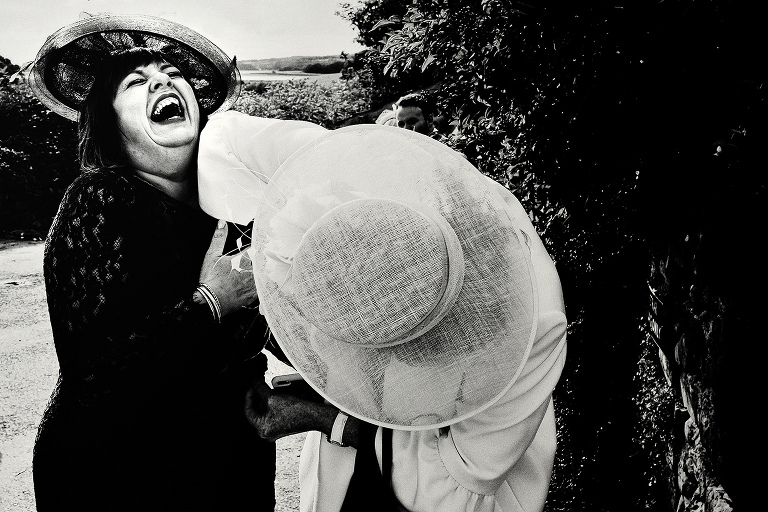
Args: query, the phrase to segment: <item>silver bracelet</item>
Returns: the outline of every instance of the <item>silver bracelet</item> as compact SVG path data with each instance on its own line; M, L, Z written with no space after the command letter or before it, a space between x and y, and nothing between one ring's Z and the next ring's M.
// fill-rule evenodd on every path
M203 297L208 304L211 309L214 319L215 323L221 323L221 312L220 303L218 298L215 293L211 290L209 286L204 283L200 283L197 289Z

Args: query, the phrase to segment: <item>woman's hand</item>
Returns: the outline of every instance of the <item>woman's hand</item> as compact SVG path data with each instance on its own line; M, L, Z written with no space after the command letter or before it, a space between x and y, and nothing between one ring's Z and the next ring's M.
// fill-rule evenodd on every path
M237 253L226 255L222 255L227 236L227 225L225 221L220 220L212 238L211 243L204 259L200 274L200 283L204 283L215 293L219 300L222 318L228 313L253 303L257 297L255 281L252 270L252 263L245 249ZM240 270L233 269L232 261L237 255L241 257L239 266Z
M259 382L247 392L245 404L245 412L246 416L261 438L271 441L290 435L311 430L316 430L326 433L330 432L338 410L329 405L310 401L287 393L276 393L265 382Z

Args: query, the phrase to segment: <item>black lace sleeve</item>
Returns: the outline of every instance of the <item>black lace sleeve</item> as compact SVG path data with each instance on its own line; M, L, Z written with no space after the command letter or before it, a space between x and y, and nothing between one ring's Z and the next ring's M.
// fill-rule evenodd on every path
M228 365L254 355L261 347L248 348L234 340L236 333L244 331L241 327L214 324L209 307L193 302L192 294L197 285L202 259L211 237L215 220L158 197L158 193L144 190L129 179L108 173L81 176L69 189L57 215L46 242L44 269L51 322L62 375L78 383L83 400L94 399L121 389L128 389L134 394L143 390L150 394L178 388L207 374L223 371Z

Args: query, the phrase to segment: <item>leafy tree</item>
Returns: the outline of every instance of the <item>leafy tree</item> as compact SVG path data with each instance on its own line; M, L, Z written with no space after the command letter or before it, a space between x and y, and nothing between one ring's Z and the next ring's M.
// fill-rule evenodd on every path
M310 64L304 67L302 71L307 73L328 74L337 73L341 72L344 66L344 62L340 60L340 61L332 63L327 64L321 63L316 63Z
M750 162L738 168L759 169L761 161L751 149L766 139L758 105L765 105L765 70L757 64L765 53L756 8L745 2L677 0L647 4L625 0L578 2L487 0L416 0L377 27L375 18L390 2L367 1L358 18L362 41L381 38L375 30L388 27L386 42L368 58L386 79L412 83L419 73L438 85L435 91L442 109L460 120L461 134L450 141L487 174L510 187L527 207L559 267L570 321L568 364L557 393L560 445L549 502L551 510L668 510L673 500L666 485L669 476L657 474L666 465L659 446L644 442L653 432L636 433L637 424L662 432L670 427L668 402L656 400L657 413L639 414L636 403L649 393L665 396L662 390L635 381L638 364L649 377L642 327L647 308L649 263L655 247L682 235L699 214L711 220L714 214L704 208L724 192L713 185L726 164L725 153L732 151ZM745 175L738 175L749 206L757 204L765 189L764 173Z
M360 85L360 78L352 77L346 80L334 80L329 85L318 81L302 80L277 81L266 85L260 90L244 90L233 109L253 116L282 119L310 121L328 128L333 128L342 120L350 117L358 112L370 109L370 95L368 90Z
M0 56L0 73L10 76L17 72L19 70L19 66L14 64L8 59Z
M417 67L391 74L387 74L389 57L379 51L385 44L391 34L402 28L404 16L414 0L365 0L355 5L345 3L341 5L340 15L358 28L357 42L369 49L356 54L352 64L359 74L363 85L370 90L372 105L376 108L392 103L404 94L421 89L433 87L439 79L430 73L424 73Z
M382 21L396 21L405 14L412 0L364 0L354 5L345 2L340 5L341 9L337 14L348 21L359 30L356 41L363 46L369 48L375 48L380 47L384 44L388 34L392 27L387 24L383 24Z
M9 76L0 74L0 232L20 231L28 233L27 237L41 237L45 235L65 189L78 172L75 153L76 143L76 128L74 124L47 110L31 93L25 84L9 83Z

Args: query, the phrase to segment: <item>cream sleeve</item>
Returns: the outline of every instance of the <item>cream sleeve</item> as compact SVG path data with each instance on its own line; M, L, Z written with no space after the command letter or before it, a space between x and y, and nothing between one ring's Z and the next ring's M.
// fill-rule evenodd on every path
M328 132L325 128L310 122L260 118L233 111L228 111L211 116L201 133L198 156L198 181L200 207L211 216L244 225L249 223L256 215L266 187L274 173L286 159L298 149Z
M393 483L397 497L405 509L412 511L539 511L543 509L553 465L556 445L554 415L551 394L559 379L564 364L566 348L566 320L560 284L554 265L517 199L503 187L488 184L499 193L529 239L540 298L540 313L535 342L520 377L504 396L489 408L446 429L415 432L395 431L393 437Z

